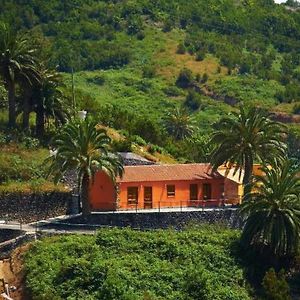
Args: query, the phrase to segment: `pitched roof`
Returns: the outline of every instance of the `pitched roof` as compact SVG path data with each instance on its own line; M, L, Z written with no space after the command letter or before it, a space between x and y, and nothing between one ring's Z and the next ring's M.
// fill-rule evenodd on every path
M157 181L166 181L189 180L205 179L218 178L223 178L218 172L212 173L209 164L174 164L172 165L154 165L132 166L124 166L124 174L122 179L118 178L116 182L142 182L146 181L150 182Z
M244 171L242 169L241 173L241 175L239 171L235 172L234 168L228 170L225 168L219 168L218 170L219 174L220 174L225 177L235 182L235 183L242 184L244 175Z

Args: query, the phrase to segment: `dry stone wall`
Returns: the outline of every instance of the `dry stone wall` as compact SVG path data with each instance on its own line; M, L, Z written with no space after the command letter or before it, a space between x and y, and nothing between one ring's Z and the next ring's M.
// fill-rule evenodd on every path
M106 213L92 214L86 221L79 216L68 220L69 225L66 225L66 229L81 224L87 227L92 226L107 227L105 226L120 227L130 227L138 229L153 229L173 227L179 229L194 223L196 224L207 223L214 224L218 223L235 228L241 228L241 222L236 209L218 209L206 211L166 212L134 213ZM55 224L62 229L63 224Z
M28 223L53 217L68 214L70 210L71 201L72 198L70 193L62 192L53 192L49 193L39 193L33 194L13 193L5 194L7 193L0 194L0 219L17 221L24 223Z

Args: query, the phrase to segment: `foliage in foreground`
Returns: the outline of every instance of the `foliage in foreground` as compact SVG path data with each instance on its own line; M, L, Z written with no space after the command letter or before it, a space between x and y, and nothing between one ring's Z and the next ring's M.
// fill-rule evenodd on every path
M242 243L248 248L252 247L271 254L276 262L276 258L287 256L294 256L299 250L300 218L300 180L298 176L299 168L293 169L292 164L288 161L283 163L275 165L271 168L263 167L264 176L256 176L252 191L245 195L246 201L242 205L240 212L244 220L245 224L241 238Z
M117 299L165 299L186 299L222 299L231 300L240 299L251 299L245 285L242 268L236 262L236 254L232 245L239 237L239 231L220 228L216 226L212 227L203 226L178 232L174 230L162 230L146 232L136 231L129 229L101 229L96 236L65 236L48 238L34 244L25 257L26 275L26 284L34 299Z
M266 299L275 300L291 300L288 283L285 279L285 277L284 270L281 270L277 276L275 271L272 267L266 274L264 277L263 281L263 285L265 292Z

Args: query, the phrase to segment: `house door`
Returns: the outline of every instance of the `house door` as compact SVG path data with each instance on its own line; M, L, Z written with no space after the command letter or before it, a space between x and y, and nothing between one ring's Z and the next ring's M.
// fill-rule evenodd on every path
M198 200L198 185L196 184L190 184L190 200Z
M205 183L207 184L203 184L203 198L204 200L208 200L212 198L212 189L211 184Z
M152 187L144 187L144 207L145 209L150 208L152 208Z

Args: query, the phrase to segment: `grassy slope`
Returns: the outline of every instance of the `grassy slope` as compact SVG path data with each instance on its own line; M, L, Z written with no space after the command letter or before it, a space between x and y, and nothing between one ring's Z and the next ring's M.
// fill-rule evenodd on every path
M95 107L108 103L114 103L133 111L149 116L159 121L171 106L181 105L187 92L182 89L176 97L167 95L164 90L175 85L176 79L181 69L188 68L192 71L194 75L207 73L209 77L208 81L202 88L207 88L217 94L235 98L242 103L255 103L275 111L283 111L291 114L294 104L279 104L275 97L276 93L284 89L278 82L257 79L255 76L227 75L227 68L221 66L216 58L209 55L202 61L196 61L194 56L187 54L176 54L178 44L184 39L184 31L175 29L165 34L160 28L149 25L145 31L145 39L141 41L134 39L130 40L130 46L134 51L134 58L129 65L120 69L76 73L75 78L76 88L79 93L88 95L93 99ZM200 129L209 130L211 123L235 108L226 104L203 96L204 108L194 114L199 123ZM155 66L156 74L155 78L143 78L143 67L148 65ZM105 82L100 84L93 83L93 79L100 76ZM71 86L70 75L65 74L67 85ZM221 67L221 73L217 70Z
M53 181L44 180L44 167L43 162L49 155L48 149L38 147L35 149L28 149L21 144L9 143L11 144L1 145L0 160L0 193L24 192L25 193L35 191L47 192L50 191L64 191L67 189L62 185L54 185Z

